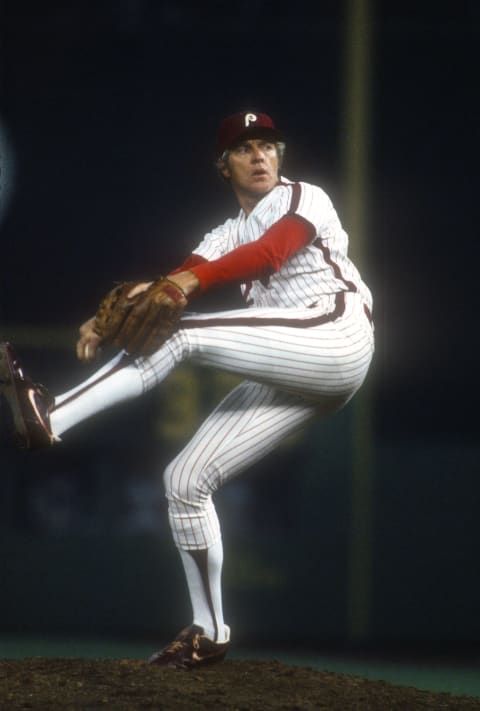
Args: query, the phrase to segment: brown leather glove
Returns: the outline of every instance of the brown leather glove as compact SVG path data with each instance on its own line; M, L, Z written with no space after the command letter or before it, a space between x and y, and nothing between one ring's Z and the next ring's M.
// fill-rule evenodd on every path
M100 344L112 344L118 348L123 349L133 356L148 356L158 350L175 331L188 301L182 289L167 278L161 277L150 284L148 288L131 296L139 282L123 282L110 291L102 301L96 313L94 330L100 338Z

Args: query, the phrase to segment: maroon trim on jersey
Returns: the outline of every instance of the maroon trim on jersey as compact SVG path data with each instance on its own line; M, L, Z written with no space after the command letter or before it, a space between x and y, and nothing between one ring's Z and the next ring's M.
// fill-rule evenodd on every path
M369 308L365 303L363 307L368 320L369 320L370 324L373 324L373 317L371 312Z
M356 292L358 291L357 286L352 282L345 279L342 274L339 265L332 259L330 251L326 245L325 246L319 236L311 245L318 248L322 251L325 261L332 269L336 278L343 281L349 291ZM287 213L288 215L295 214L298 208L300 200L302 188L300 183L297 182L292 185L292 193L290 207ZM308 224L312 224L307 220L303 218Z
M219 317L213 317L210 319L198 320L194 318L185 318L180 321L180 330L195 328L223 326L229 327L242 326L285 326L293 328L309 328L319 326L334 321L343 315L345 310L345 291L335 293L335 306L333 311L327 314L304 319L281 317L248 317L250 316L229 318Z
M95 380L87 384L82 388L61 402L58 406L55 406L49 411L52 412L60 408L81 396L85 392L123 368L127 365L127 361L133 362L133 358L125 352L119 362L109 370Z
M320 237L311 244L321 250L323 254L325 262L331 267L333 271L336 278L342 281L347 287L349 291L356 292L358 291L357 287L353 282L346 280L343 276L340 268L338 264L332 259L331 254L329 249L322 241Z
M295 213L298 208L300 200L301 194L301 184L297 182L292 185L292 193L289 210L288 210L287 214Z

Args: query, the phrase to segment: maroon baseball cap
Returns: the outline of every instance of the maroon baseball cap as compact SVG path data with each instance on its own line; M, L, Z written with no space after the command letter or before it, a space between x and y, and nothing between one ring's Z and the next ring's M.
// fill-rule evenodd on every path
M282 140L282 135L275 126L271 117L266 114L252 111L245 111L231 115L223 120L220 126L217 137L217 155L221 156L223 152L245 138L264 137L270 138L275 141Z

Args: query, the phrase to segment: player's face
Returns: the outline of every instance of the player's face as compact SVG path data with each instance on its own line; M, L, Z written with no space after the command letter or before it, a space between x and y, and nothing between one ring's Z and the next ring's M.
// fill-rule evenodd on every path
M224 177L230 180L233 189L239 198L244 197L258 201L275 187L278 181L278 155L275 143L262 139L251 139L244 141L229 151L228 159L222 170Z

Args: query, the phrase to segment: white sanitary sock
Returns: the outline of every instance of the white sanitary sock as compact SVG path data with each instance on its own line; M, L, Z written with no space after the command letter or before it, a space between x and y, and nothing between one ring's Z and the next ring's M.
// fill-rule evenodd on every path
M224 642L227 638L227 632L224 625L222 604L221 575L223 559L223 546L221 539L209 549L199 550L187 550L179 549L185 571L193 612L193 623L202 627L205 631L206 636L217 642Z
M78 423L95 414L113 405L140 395L143 391L143 381L138 368L131 362L122 366L123 354L120 354L79 386L55 398L55 407L50 414L50 424L54 435L58 436Z

